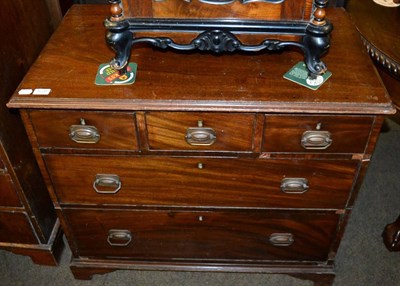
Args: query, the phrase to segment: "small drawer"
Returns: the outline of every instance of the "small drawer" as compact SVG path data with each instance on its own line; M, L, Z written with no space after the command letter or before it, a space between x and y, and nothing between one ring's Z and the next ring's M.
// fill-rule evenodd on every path
M149 147L152 150L207 150L230 151L251 151L253 144L253 136L254 122L255 118L253 114L206 113L162 112L150 112L146 114L146 119Z
M143 260L150 259L178 259L215 260L221 261L229 260L280 260L326 261L337 226L339 217L333 212L314 212L242 211L201 211L197 212L169 210L160 211L130 210L121 211L115 210L98 210L64 209L64 213L71 229L71 233L78 246L79 256L111 258L116 257L123 257Z
M32 122L39 146L43 148L73 148L96 149L129 150L137 150L138 146L136 130L135 113L111 112L49 111L44 111L32 110L29 114Z
M243 207L278 208L344 208L358 170L358 160L284 160L215 158L196 158L121 156L116 157L54 155L46 154L44 158L60 202L64 204L74 204L155 205Z
M21 206L21 203L15 189L12 181L9 175L7 174L1 174L0 172L0 206L11 207L17 207Z
M288 115L276 116L272 116L266 115L262 150L265 152L307 152L330 153L364 153L369 137L374 119L372 116L292 116Z
M18 213L0 212L0 243L14 243L37 244L38 240L35 236L29 222L28 217L25 213Z

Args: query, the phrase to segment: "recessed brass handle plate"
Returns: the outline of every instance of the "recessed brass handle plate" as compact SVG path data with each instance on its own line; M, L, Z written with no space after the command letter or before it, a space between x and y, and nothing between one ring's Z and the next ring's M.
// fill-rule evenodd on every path
M306 149L309 150L321 150L326 149L331 145L333 141L331 138L331 133L328 131L321 131L317 130L319 131L305 131L302 136L301 141L301 146Z
M305 178L285 178L281 180L281 185L280 187L282 192L289 194L302 194L308 191L309 189L308 180Z
M269 236L269 241L273 246L286 247L291 246L294 242L294 238L293 234L289 233L274 233Z
M93 182L93 188L97 193L102 194L115 194L121 189L122 183L118 175L110 174L97 174L94 181Z
M112 246L123 247L127 246L131 243L132 239L132 235L130 231L129 230L111 229L110 229L108 233L107 242Z
M94 144L100 141L100 134L95 126L83 125L72 125L71 127L70 125L70 130L69 135L71 139L72 140L77 143L88 144Z
M215 142L217 138L215 130L211 128L199 127L192 127L187 129L185 138L187 143L193 146L210 146L215 143Z

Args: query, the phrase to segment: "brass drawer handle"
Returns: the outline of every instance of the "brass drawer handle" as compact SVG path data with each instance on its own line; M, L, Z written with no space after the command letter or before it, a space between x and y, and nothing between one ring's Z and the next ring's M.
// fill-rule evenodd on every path
M121 189L122 183L118 175L108 174L97 174L93 183L93 188L97 193L102 194L114 194L118 192Z
M86 125L86 124L84 119L80 119L81 124L79 125L74 125L70 126L70 130L69 135L70 137L74 142L86 144L93 144L97 143L100 139L100 134L95 126Z
M189 128L187 129L185 138L187 143L194 146L209 146L215 143L216 139L217 139L215 130L211 128L197 127L193 127L195 128Z
M291 246L294 242L294 238L293 234L289 233L272 233L269 238L269 242L274 246L284 247Z
M128 230L111 229L108 233L107 242L112 246L123 247L127 246L131 243L132 239L132 235L130 231Z
M285 178L281 180L281 185L280 187L282 192L289 194L302 194L308 191L309 189L308 180L305 178Z
M332 144L331 133L327 131L305 131L302 136L301 142L301 146L306 149L310 150L317 149L321 150L326 149Z

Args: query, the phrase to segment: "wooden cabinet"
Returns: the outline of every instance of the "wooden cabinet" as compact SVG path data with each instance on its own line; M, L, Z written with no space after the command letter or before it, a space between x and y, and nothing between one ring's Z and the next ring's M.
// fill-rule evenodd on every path
M7 109L6 103L53 32L53 28L49 23L57 19L50 14L45 0L39 1L4 1L0 10L0 17L2 21L0 32L2 39L0 45L0 64L2 68L0 79L0 248L18 254L30 256L35 263L49 265L57 265L62 246L60 225L54 210L53 205L40 172L19 114L14 110Z
M139 65L135 84L122 86L98 86L93 83L100 63L107 62L112 53L105 44L101 22L109 7L99 6L74 6L7 106L20 109L36 156L73 253L71 269L77 279L89 279L92 274L106 273L118 269L140 269L284 273L313 280L321 284L330 284L334 276L334 258L375 145L385 115L393 113L393 107L356 35L355 31L343 10L329 9L330 16L336 24L330 53L324 58L334 75L316 92L282 78L287 69L303 59L297 51L287 51L283 54L224 54L219 56L203 53L188 53L184 55L171 51L164 52L143 47L134 51L131 60ZM51 93L43 96L19 94L20 89L51 88ZM67 72L62 75L50 72L54 69ZM65 49L66 41L74 44Z

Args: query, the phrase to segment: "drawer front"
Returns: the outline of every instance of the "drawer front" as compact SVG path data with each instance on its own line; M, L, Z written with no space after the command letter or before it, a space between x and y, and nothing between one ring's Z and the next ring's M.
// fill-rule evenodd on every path
M313 260L322 261L327 259L328 252L338 223L338 216L333 212L326 213L312 212L246 212L242 211L230 212L220 212L158 211L113 211L65 209L66 218L72 229L72 234L77 244L80 256L99 257L123 257L139 259L175 259L240 260Z
M21 206L21 203L17 194L10 176L7 174L1 174L0 172L0 206L13 207L17 207Z
M366 147L369 137L374 118L366 116L270 116L266 115L262 150L265 152L301 152L346 153L363 153Z
M37 244L38 241L34 234L29 222L28 217L25 213L16 213L0 212L0 243L18 243Z
M244 1L229 1L209 0L207 4L203 1L184 1L180 0L148 1L123 0L124 7L128 16L144 17L149 16L156 18L216 18L241 19L280 20L309 20L312 4L312 0L287 0L276 3L266 3L269 1L249 1L253 3L240 3ZM144 13L141 11L149 11L150 14ZM227 4L221 3L226 2Z
M150 112L146 114L146 120L148 136L149 148L153 150L211 150L234 151L251 151L253 146L253 131L255 118L253 114L206 113L158 112Z
M138 150L135 117L134 113L100 112L61 111L38 111L36 110L29 113L35 132L39 146L45 148L74 148L97 149L132 150Z
M150 157L101 157L79 156L45 155L44 158L56 191L61 203L92 204L168 205L191 206L279 207L284 208L344 208L359 162L348 160L285 160L200 158Z

